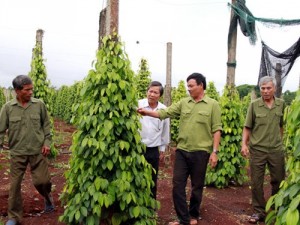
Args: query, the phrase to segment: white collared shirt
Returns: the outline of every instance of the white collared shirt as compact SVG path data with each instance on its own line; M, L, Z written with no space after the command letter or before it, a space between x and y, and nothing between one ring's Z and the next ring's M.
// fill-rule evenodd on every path
M163 120L156 118L148 116L142 116L140 120L141 124L142 124L142 128L140 132L142 138L142 142L148 147L159 147L160 151L164 152L167 145L169 144L170 140L170 121L168 118ZM166 108L167 107L163 104L159 102L158 103L157 107L153 110L149 105L148 100L146 97L145 99L139 100L138 103L139 108L144 108L148 110L152 110L155 111L157 110Z

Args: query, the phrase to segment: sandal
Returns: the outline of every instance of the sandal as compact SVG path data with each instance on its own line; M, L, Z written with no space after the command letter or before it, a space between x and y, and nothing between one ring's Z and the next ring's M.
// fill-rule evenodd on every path
M190 225L197 225L198 224L198 220L194 218L193 218L191 219L190 220Z
M174 222L169 222L168 225L186 225L177 221L172 221ZM188 225L190 224L185 224ZM197 224L196 223L196 225L197 225Z
M264 220L264 216L258 213L254 213L249 219L248 222L253 224L257 224L257 222L263 222Z
M176 221L172 221L174 222L169 222L168 225L180 225L180 223Z
M199 220L202 220L202 217L200 216L196 217L191 217L190 221L190 225L197 225Z

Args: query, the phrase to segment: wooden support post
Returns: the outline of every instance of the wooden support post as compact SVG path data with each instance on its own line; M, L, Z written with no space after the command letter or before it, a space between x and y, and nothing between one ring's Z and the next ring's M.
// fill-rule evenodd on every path
M111 34L114 32L118 33L119 17L119 0L107 0L107 4L106 19L106 34Z
M282 81L281 83L282 79L281 80L282 72L282 65L280 63L276 63L276 70L275 77L277 85L277 86L275 94L276 97L280 98L282 93Z
M172 71L172 44L173 43L169 42L167 44L167 54L166 71L166 84L164 93L164 103L166 106L170 106L171 104L171 91L172 87L171 83Z
M100 12L99 21L98 43L98 51L101 47L102 43L102 38L106 35L113 34L114 32L118 34L119 18L119 0L107 0L107 7L106 7Z
M42 43L44 32L44 30L40 29L39 28L36 32L36 45L40 47L40 52L38 52L42 55L43 50L42 49Z
M101 9L99 20L99 30L98 37L99 35L98 44L98 50L101 49L102 43L102 39L106 34L106 9L105 7L102 11Z
M231 8L230 24L234 26L232 35L228 35L228 51L227 70L227 79L226 84L230 86L234 86L235 84L235 77L236 59L236 55L237 37L237 23L231 23L231 22L234 17L234 10L232 9ZM231 4L234 5L236 2L236 0L232 0ZM232 30L230 26L229 32L231 30Z

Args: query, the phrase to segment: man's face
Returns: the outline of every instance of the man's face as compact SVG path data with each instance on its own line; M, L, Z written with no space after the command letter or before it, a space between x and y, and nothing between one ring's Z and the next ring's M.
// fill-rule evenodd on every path
M16 90L17 98L22 102L29 102L31 97L32 97L33 91L33 85L31 84L26 84L28 85L24 85L22 90Z
M266 82L268 83L263 83L260 88L261 95L264 100L269 100L273 98L274 94L274 93L276 89L274 86L273 82Z
M201 94L203 90L203 86L202 83L198 85L195 79L190 79L187 83L188 90L191 97L195 99L199 97Z
M153 86L152 88L151 86L147 92L147 97L149 104L153 103L157 103L159 101L160 95L160 90L159 86Z

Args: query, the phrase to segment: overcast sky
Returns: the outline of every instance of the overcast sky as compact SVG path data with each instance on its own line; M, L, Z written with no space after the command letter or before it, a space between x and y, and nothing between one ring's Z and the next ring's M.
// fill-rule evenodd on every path
M120 0L119 15L119 33L132 64L132 68L136 73L141 57L148 59L152 80L158 80L165 84L166 64L166 42L172 42L172 83L175 87L180 80L185 80L188 75L194 72L201 72L207 77L207 81L214 81L218 90L222 91L226 82L227 66L227 38L229 25L230 13L226 0ZM35 42L36 29L41 29L45 31L43 42L43 49L48 78L53 86L71 85L76 81L80 81L87 75L95 56L98 45L99 14L106 4L106 0L0 0L1 4L0 11L0 86L8 87L15 76L19 74L29 74L32 52ZM237 63L235 81L236 85L245 84L256 84L258 75L261 56L261 40L278 52L283 52L296 42L300 36L300 25L296 26L276 28L269 28L260 23L256 23L258 40L255 46L250 45L249 41L238 29L237 52ZM300 0L248 0L246 5L255 17L281 19L299 19ZM283 90L289 90L294 91L298 89L300 72L300 61L298 57L287 79Z

